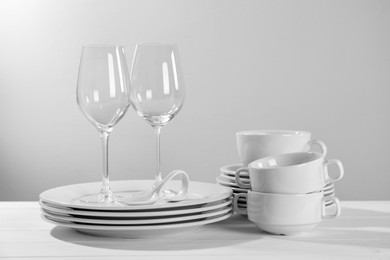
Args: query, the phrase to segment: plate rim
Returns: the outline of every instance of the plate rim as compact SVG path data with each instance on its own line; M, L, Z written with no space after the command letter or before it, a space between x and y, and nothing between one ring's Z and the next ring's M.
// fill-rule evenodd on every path
M232 183L233 184L237 184L235 178L236 177L229 176L221 173L221 174L216 177L217 181L219 179L223 181ZM240 178L243 183L251 184L249 183L251 183L249 178Z
M144 230L150 230L154 228L159 230L164 229L185 227L196 226L202 226L208 224L213 223L224 220L228 218L234 214L233 210L231 210L225 214L221 214L221 216L212 217L205 220L191 221L186 223L182 223L178 222L179 223L161 224L141 226L117 225L113 226L107 225L91 225L93 224L82 225L73 223L61 222L57 222L46 218L45 214L41 214L41 218L48 222L56 225L61 226L78 229L84 229L104 231L130 231L135 230L139 231Z
M204 218L208 218L225 214L232 210L232 206L226 206L216 210L210 210L213 212L205 213L207 212L202 212L195 214L191 214L188 216L176 216L164 218L158 218L148 219L144 218L135 220L133 219L122 219L118 220L112 219L106 220L108 219L92 218L82 218L69 216L65 216L55 215L42 209L41 208L41 213L46 216L48 216L54 219L58 219L60 221L64 221L75 222L85 224L111 225L143 225L172 223L184 221L188 221L200 219Z
M210 210L214 210L222 207L231 205L234 197L230 197L222 200L216 201L216 205L195 207L191 209L186 209L168 210L164 209L163 211L147 211L143 212L119 211L113 211L111 212L107 211L103 211L83 210L68 208L69 209L62 208L64 209L53 207L50 205L45 205L41 201L39 202L41 207L55 212L81 216L102 217L143 217L148 218L146 217L165 216L171 216L187 214L199 213ZM217 203L221 201L223 203Z
M174 208L192 206L203 204L224 199L232 195L232 191L227 187L219 186L214 183L194 181L191 181L189 187L191 193L191 188L195 185L206 186L214 186L213 188L220 189L220 193L210 194L206 196L211 196L213 197L190 200L185 200L173 203L145 205L127 206L126 205L120 206L104 206L84 204L75 204L71 202L77 198L74 198L66 203L62 201L56 201L49 197L51 193L58 193L64 190L68 189L92 186L99 186L102 182L97 182L79 183L55 187L42 192L39 196L39 199L48 203L55 205L78 209L104 211L118 211L141 210L168 208ZM152 180L115 180L110 182L111 186L130 185L136 183L141 186L150 187L155 182ZM179 183L179 181L173 180L171 181L174 182ZM120 191L113 191L119 193Z

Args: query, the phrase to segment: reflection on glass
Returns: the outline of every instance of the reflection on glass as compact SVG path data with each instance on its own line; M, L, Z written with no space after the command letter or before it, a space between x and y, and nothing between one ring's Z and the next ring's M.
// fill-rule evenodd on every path
M132 103L139 116L145 119L154 129L156 134L157 166L155 179L158 184L162 179L161 173L160 152L160 134L161 128L169 122L180 110L184 101L185 92L177 46L173 44L147 43L141 44L136 46L131 75L131 83L132 87L131 94Z
M79 70L77 86L77 102L81 110L87 118L97 129L101 137L103 149L103 183L99 194L88 196L82 199L83 202L108 204L116 201L115 197L109 186L108 157L108 142L109 136L115 125L123 116L127 110L130 104L129 95L129 79L127 66L125 57L124 48L120 46L83 46Z

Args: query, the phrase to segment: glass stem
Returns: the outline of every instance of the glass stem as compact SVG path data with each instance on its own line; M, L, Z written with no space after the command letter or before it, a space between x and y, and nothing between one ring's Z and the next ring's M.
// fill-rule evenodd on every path
M155 180L155 185L161 182L162 180L161 165L160 148L160 140L161 126L155 126L154 129L156 136L156 150L157 164Z
M110 132L104 131L100 131L100 136L102 141L103 155L103 181L100 194L100 198L99 200L103 202L112 202L113 198L113 194L109 186L109 178L108 157L108 143Z

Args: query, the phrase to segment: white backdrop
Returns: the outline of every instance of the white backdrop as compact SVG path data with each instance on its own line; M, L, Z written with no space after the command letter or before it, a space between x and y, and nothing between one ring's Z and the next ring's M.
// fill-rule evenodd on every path
M176 169L188 171L192 180L215 182L220 166L239 162L235 140L235 131L250 129L294 129L312 131L313 137L323 140L328 145L328 158L339 158L343 163L346 171L344 179L336 184L336 195L343 200L390 200L389 154L390 140L390 1L367 0L335 1L187 0L24 0L0 0L0 200L37 200L40 192L52 187L79 182L101 181L101 144L97 132L77 108L75 96L77 74L82 44L121 44L125 46L130 67L136 42L163 41L177 43L181 54L187 91L186 101L182 110L172 122L162 129L162 160L164 173ZM110 179L151 179L154 175L155 162L154 137L152 128L131 109L112 132L110 142Z

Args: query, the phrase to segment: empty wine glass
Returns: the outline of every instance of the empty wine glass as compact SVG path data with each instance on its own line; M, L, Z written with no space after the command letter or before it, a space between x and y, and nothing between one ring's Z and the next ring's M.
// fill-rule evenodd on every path
M108 142L110 134L114 126L123 116L127 110L130 104L129 93L129 78L128 71L124 49L122 46L112 45L91 45L82 47L82 52L79 69L77 87L77 103L81 110L87 118L97 129L101 137L103 149L103 180L101 189L99 194L90 195L82 198L81 201L89 203L103 203L101 204L115 203L116 199L110 188L109 183L108 150Z
M167 124L181 109L184 101L185 91L180 60L176 44L152 43L139 43L136 47L133 62L130 79L132 87L130 94L132 104L138 115L145 119L154 129L156 137L157 166L155 180L155 185L158 185L162 180L160 153L160 136L161 128Z

